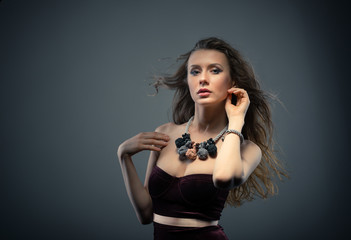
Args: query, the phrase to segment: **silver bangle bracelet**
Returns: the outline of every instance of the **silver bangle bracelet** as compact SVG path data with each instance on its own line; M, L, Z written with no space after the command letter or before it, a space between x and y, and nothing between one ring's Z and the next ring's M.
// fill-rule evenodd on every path
M244 140L244 138L242 134L238 131L233 129L230 129L226 130L225 134L232 133L233 133L239 136L240 138L240 144L242 144ZM224 137L221 139L224 140Z

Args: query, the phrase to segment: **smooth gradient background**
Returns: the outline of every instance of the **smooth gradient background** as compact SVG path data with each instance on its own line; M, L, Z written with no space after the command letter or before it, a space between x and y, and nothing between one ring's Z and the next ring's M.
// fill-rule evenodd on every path
M142 131L153 131L157 126L171 120L172 91L163 90L155 97L147 96L155 92L149 85L154 74L171 72L177 56L190 50L199 39L211 36L221 37L240 50L252 64L264 90L277 93L287 110L276 101L272 106L276 138L283 151L279 155L287 164L291 173L291 179L279 184L279 194L267 200L257 199L238 208L228 207L224 210L220 223L230 239L336 239L345 234L350 235L348 231L350 213L348 175L350 167L349 147L348 94L350 44L347 36L350 21L346 1L105 1L35 1L5 0L0 2L0 103L1 111L0 210L0 239L152 239L152 225L140 226L127 196L116 154L118 144ZM134 162L143 181L148 155L146 151L135 156Z

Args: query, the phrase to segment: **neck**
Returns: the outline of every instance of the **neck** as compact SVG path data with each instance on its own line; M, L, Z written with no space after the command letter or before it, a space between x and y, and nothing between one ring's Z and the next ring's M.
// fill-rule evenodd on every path
M228 122L224 106L200 106L196 104L195 105L195 109L194 118L192 124L191 123L192 128L199 132L217 133L223 129L228 123Z

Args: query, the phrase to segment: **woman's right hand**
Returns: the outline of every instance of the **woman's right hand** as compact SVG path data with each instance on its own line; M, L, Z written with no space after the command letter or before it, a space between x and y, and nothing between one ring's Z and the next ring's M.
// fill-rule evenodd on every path
M121 144L118 149L118 156L120 160L121 158L125 156L129 156L129 157L143 150L161 151L162 148L168 145L169 137L168 135L162 133L154 132L142 132L133 137L129 139L128 139Z

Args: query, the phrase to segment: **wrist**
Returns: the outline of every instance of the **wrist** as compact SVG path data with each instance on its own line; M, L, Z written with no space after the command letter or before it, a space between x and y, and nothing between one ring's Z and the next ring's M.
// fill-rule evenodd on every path
M228 129L234 129L240 132L241 132L245 122L244 123L244 118L230 118L228 124Z
M241 132L238 131L234 129L228 129L225 133L226 135L222 138L224 139L227 135L232 133L233 134L237 135L240 139L240 144L242 144L244 140L244 138Z
M121 153L123 154L120 154L118 158L119 162L120 165L123 166L127 163L126 162L131 160L131 156L130 155L126 153Z
M126 156L127 155L124 150L124 145L123 143L118 147L117 154L117 155L120 161L122 161Z

